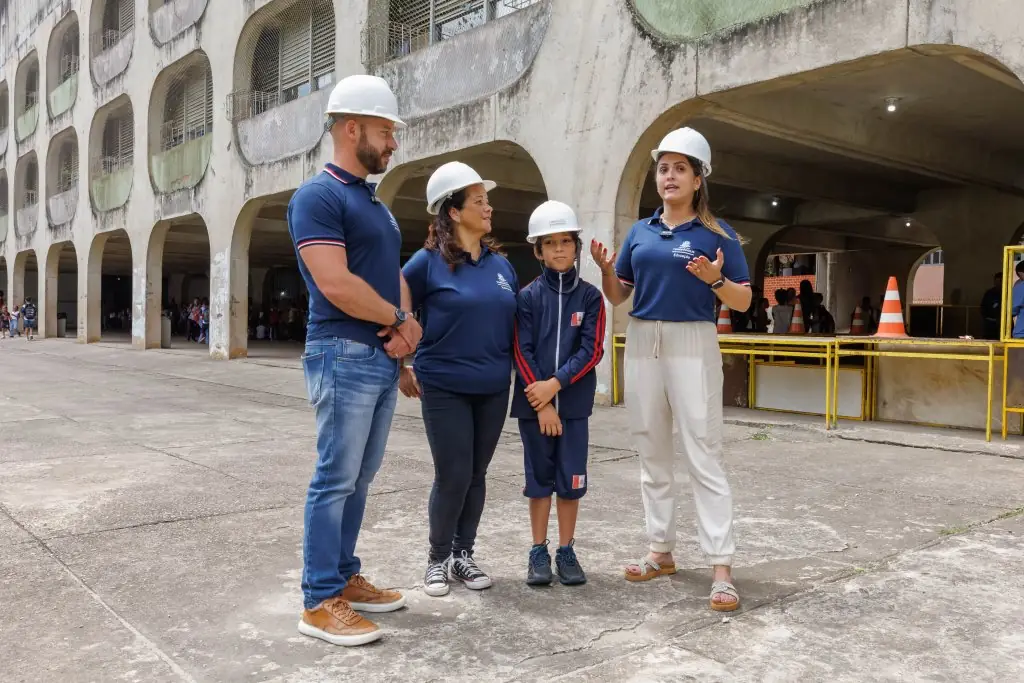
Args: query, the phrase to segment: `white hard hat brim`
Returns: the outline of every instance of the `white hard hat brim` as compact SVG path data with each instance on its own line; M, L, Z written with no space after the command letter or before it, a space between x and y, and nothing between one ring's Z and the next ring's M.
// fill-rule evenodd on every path
M533 244L541 237L554 234L567 233L582 233L582 228L578 225L575 227L555 226L540 230L527 236L527 242Z
M440 197L427 207L428 214L437 215L440 207L450 196L460 191L477 184L482 184L487 192L494 190L497 186L496 182L489 180L484 180L477 182L473 182L450 189L446 194Z
M326 116L336 115L367 116L365 117L382 118L388 120L394 123L397 129L401 130L407 128L407 124L396 116L387 113L359 111L340 109L333 110L329 109L325 113Z
M652 159L656 162L659 160L659 156L663 154L670 153L681 154L688 157L690 156L677 150L665 149L655 149L651 151ZM712 172L712 168L710 164L702 161L700 161L702 168L702 175L705 177L710 176Z

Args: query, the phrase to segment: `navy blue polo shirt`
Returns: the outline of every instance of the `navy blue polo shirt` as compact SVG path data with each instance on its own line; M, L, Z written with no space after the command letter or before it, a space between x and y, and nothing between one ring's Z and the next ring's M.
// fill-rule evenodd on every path
M717 221L732 239L727 239L708 229L697 219L673 228L671 237L662 237L663 227L660 208L652 218L641 220L634 224L619 251L614 270L620 281L634 288L631 316L639 319L678 322L715 322L715 293L708 285L687 270L688 261L703 255L713 262L717 257L717 250L721 248L724 256L723 277L739 284L749 284L749 271L742 247L735 231L723 221Z
M478 261L467 260L452 270L438 251L422 249L416 252L404 266L403 273L410 289L413 310L417 312L424 332L413 363L420 383L458 393L489 394L508 389L511 383L514 329L519 287L515 270L505 257L484 248Z
M381 328L379 324L351 317L331 303L317 286L301 256L301 250L312 245L331 245L346 248L349 271L364 280L384 299L398 308L401 300L400 271L400 257L402 238L397 222L387 207L376 199L374 185L332 164L328 164L323 172L304 182L291 197L287 213L289 230L298 258L298 266L309 293L309 308L307 340L329 339L335 337L353 340L372 346L383 347L383 340L376 335Z

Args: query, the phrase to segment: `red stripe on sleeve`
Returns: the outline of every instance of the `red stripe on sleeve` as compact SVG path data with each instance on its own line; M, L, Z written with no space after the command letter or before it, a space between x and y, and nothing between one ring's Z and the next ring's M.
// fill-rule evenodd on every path
M602 298L595 332L594 349L592 357L588 363L572 378L570 383L574 383L585 375L596 366L603 353L603 342L605 323L605 306Z
M517 327L514 331L514 355L516 363L520 373L527 384L531 384L536 381L529 366L524 357L521 351Z

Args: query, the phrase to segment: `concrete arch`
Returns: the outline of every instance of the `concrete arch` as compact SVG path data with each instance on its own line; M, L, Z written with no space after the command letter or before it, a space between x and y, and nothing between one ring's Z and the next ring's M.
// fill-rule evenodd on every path
M10 291L10 274L6 257L0 252L0 285L3 289L3 293L2 297L4 306L8 304L8 295Z
M179 218L157 222L150 233L146 253L145 311L142 323L133 318L133 331L135 325L144 325L142 339L133 332L133 344L141 345L145 348L159 348L161 344L161 321L165 301L163 279L172 275L200 274L210 278L210 265L213 257L209 232L205 221L201 215L193 213ZM168 290L176 289L170 283Z
M135 0L92 0L91 6L89 31L91 72L94 82L98 85L104 85L126 70L132 57L135 35Z
M167 193L195 187L204 177L212 154L213 103L212 71L206 52L195 50L162 70L153 84L148 113L148 132L149 166L154 192ZM174 2L161 8L173 7Z
M95 112L90 128L88 145L90 164L88 168L91 205L98 211L104 212L119 208L127 203L131 193L134 177L135 123L132 103L128 95L121 95Z
M3 246L11 232L12 217L10 214L10 198L8 177L6 168L0 168L0 254L3 250Z
M9 130L11 124L10 95L7 78L0 81L0 155L5 154L8 146Z
M236 219L231 239L229 273L230 284L228 318L228 359L247 357L248 353L248 325L250 270L250 248L254 226L262 208L267 204L269 198L263 197L247 201Z
M24 303L27 297L38 298L42 276L42 272L39 266L36 250L29 249L16 252L13 267L9 276L10 280L10 290L9 301L20 305Z
M79 307L77 293L78 271L77 253L73 241L64 241L51 244L47 249L43 282L39 297L41 311L39 337L58 337L58 314L64 314L68 320L67 325L69 330L78 330L78 311ZM71 297L62 297L62 280L65 287L73 286L76 294ZM71 274L69 263L75 267ZM67 253L70 248L70 259Z
M80 175L80 166L79 143L77 133L72 126L54 135L48 147L45 184L47 192L47 215L50 225L56 226L70 223L74 217L78 206Z
M92 343L100 341L102 336L104 255L108 244L114 238L126 242L128 258L127 269L123 276L132 281L132 251L129 233L123 229L96 233L88 247L84 265L79 271L79 342Z
M232 121L239 152L249 165L260 165L275 162L312 151L323 139L323 113L333 84L337 79L336 18L331 0L276 0L256 10L246 22L239 35L234 54L232 93L228 96L228 118ZM282 70L286 57L293 61L296 56L285 44L289 37L304 34L307 48L302 69Z
M15 232L17 236L25 238L34 233L38 226L38 209L40 182L38 162L34 150L20 158L17 163L15 171L14 196L15 220Z
M495 181L498 187L488 195L495 212L493 234L506 248L510 260L519 273L524 285L536 276L538 268L532 249L525 241L530 213L549 197L546 181L537 162L524 146L509 140L498 140L402 164L391 169L382 177L377 191L380 198L390 207L403 232L403 257L407 258L423 245L431 217L426 211L426 183L431 173L444 163L457 160L470 165L484 178Z
M70 110L77 99L79 63L82 52L80 42L80 30L77 12L71 11L51 31L46 57L46 74L48 109L51 120Z
M38 54L34 49L19 63L15 77L14 110L16 119L15 126L15 137L19 143L28 140L35 132L38 124L40 93L42 87Z

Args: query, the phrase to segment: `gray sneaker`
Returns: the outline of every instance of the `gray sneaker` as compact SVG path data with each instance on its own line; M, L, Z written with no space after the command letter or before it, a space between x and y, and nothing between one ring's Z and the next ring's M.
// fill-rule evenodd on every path
M434 597L439 597L448 594L450 589L449 584L449 575L452 559L449 554L449 557L439 561L429 560L424 579L424 592L428 595Z

